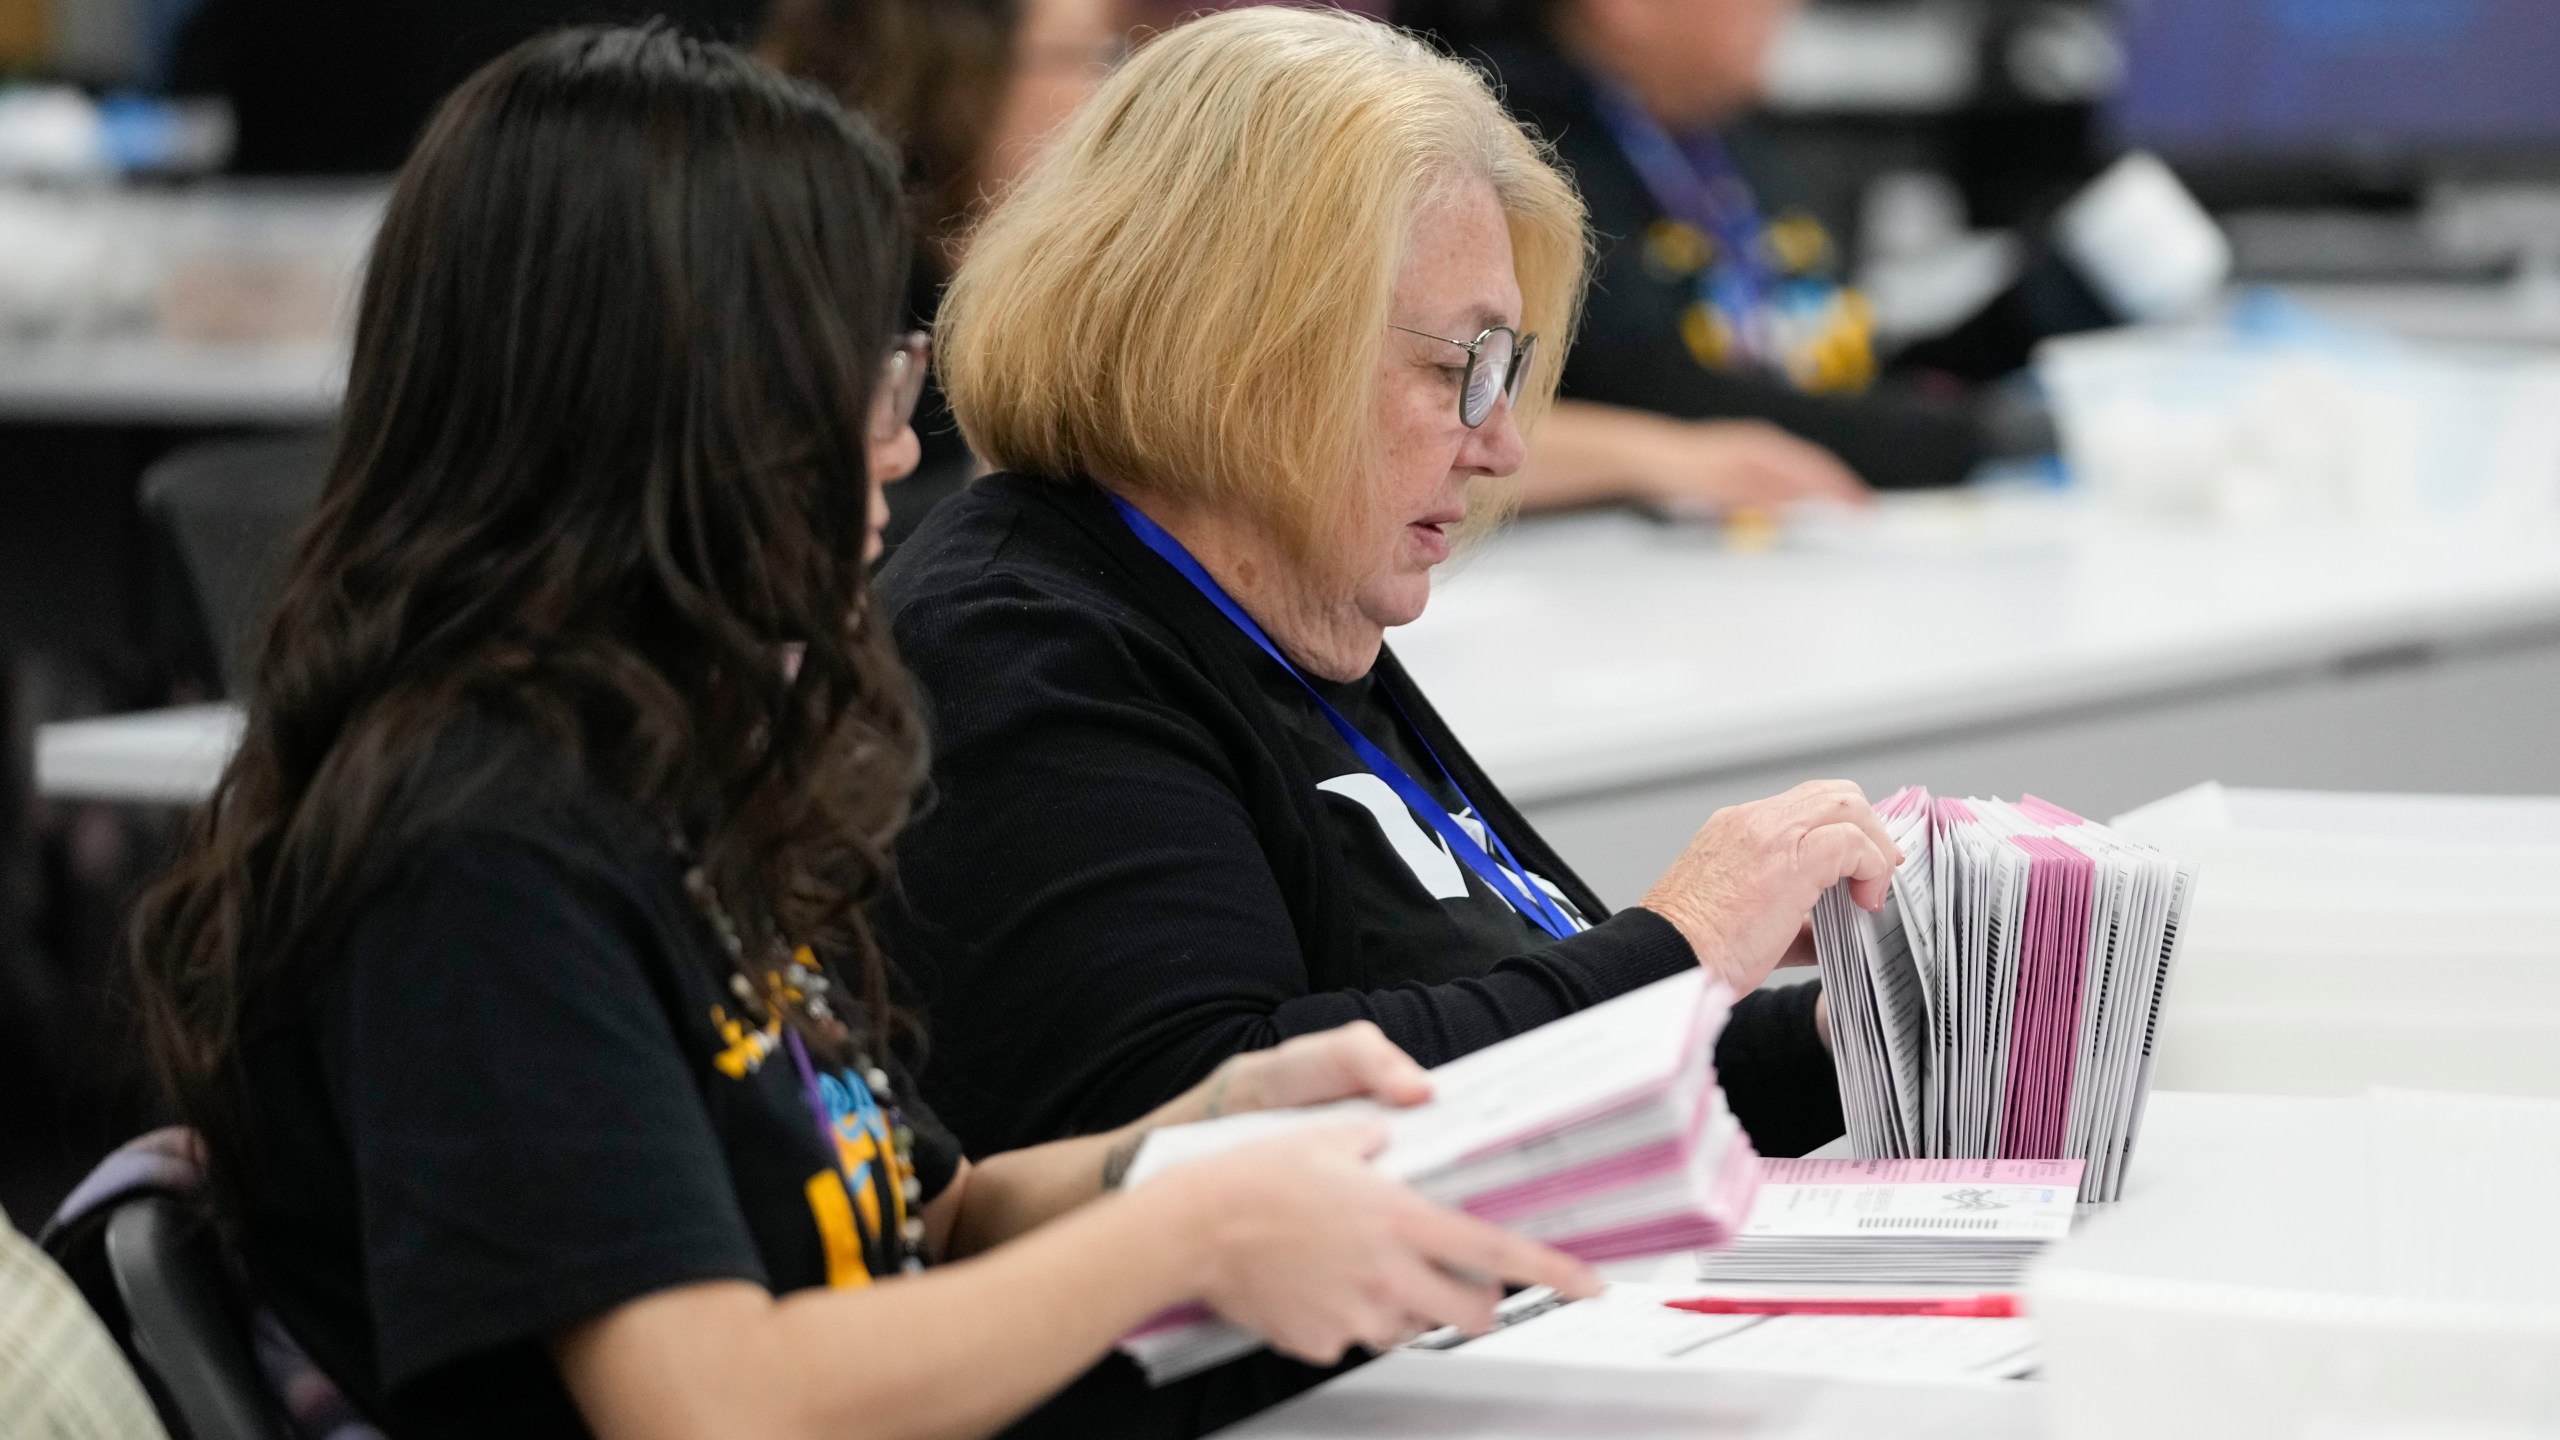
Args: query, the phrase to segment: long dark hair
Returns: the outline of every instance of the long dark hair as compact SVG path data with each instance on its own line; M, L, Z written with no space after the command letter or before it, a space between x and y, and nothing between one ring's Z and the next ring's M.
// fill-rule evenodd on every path
M143 1017L158 1069L222 1169L246 1135L238 1072L247 1031L296 985L297 967L359 904L383 834L421 803L420 776L440 738L492 717L644 816L697 859L745 942L739 968L764 972L785 936L858 976L874 1023L887 1023L885 969L862 917L920 777L922 750L906 680L864 601L867 415L901 303L908 234L891 151L829 98L730 49L654 27L568 30L526 43L479 72L444 104L398 180L364 285L349 389L323 501L300 542L251 680L246 737L170 870L141 900L132 937Z
M848 107L864 115L903 151L925 238L947 244L965 230L978 203L976 170L1017 65L1023 0L775 0L758 45L763 57L788 73L823 85Z

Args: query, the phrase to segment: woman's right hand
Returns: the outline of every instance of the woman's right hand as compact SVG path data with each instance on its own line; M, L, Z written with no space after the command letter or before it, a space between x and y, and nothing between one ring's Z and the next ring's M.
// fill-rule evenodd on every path
M1698 831L1681 857L1638 904L1670 921L1689 941L1703 966L1744 995L1756 988L1783 959L1822 893L1845 878L1856 903L1872 911L1882 908L1891 872L1904 858L1856 785L1836 780L1809 782L1776 797L1720 810Z
M1181 1207L1202 1249L1200 1300L1285 1354L1316 1365L1332 1365L1355 1345L1383 1351L1418 1333L1448 1324L1478 1334L1491 1327L1502 1284L1550 1286L1575 1299L1598 1293L1600 1281L1576 1260L1468 1216L1432 1205L1405 1186L1378 1174L1367 1162L1386 1143L1383 1125L1330 1125L1260 1142L1167 1171L1134 1194L1157 1192Z

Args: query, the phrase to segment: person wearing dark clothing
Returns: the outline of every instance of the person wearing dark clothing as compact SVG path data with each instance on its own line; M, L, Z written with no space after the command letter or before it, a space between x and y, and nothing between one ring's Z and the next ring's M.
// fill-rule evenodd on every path
M1628 495L1681 509L1860 497L1864 490L1942 486L1962 482L1985 455L1984 430L1972 405L1882 384L1866 301L1842 282L1839 246L1817 218L1792 204L1769 149L1736 120L1759 95L1766 56L1790 0L1401 0L1395 18L1494 73L1512 112L1551 143L1589 208L1596 240L1592 293L1563 376L1558 421L1531 459L1531 497L1608 499ZM1796 443L1771 449L1771 429Z
M829 98L731 49L654 27L563 30L510 50L455 92L400 175L366 273L345 413L326 488L275 602L238 752L135 918L136 987L155 1062L208 1157L218 1220L253 1297L389 1437L987 1436L1028 1412L1156 1316L1203 1307L1312 1366L1440 1324L1488 1329L1505 1283L1598 1290L1588 1267L1398 1186L1371 1166L1382 1127L1329 1124L1180 1165L1121 1188L1148 1128L1279 1106L1427 1098L1428 1077L1372 1027L1346 1026L1234 1060L1129 1128L966 1158L912 1083L912 1058L928 1033L865 917L921 778L923 737L867 578L880 549L881 486L912 468L919 353L902 339L908 229L890 148ZM1143 1395L1096 1415L1096 1433L1146 1433L1180 1417Z
M936 749L929 805L900 848L900 890L880 911L940 1028L925 1085L971 1150L1084 1132L1145 1111L1231 1055L1349 1019L1368 1019L1432 1065L1698 964L1744 994L1728 1080L1757 1141L1782 1154L1829 1140L1841 1126L1815 990L1751 995L1799 942L1812 901L1844 877L1868 895L1894 861L1855 787L1830 782L1718 815L1640 906L1613 916L1506 801L1383 646L1386 629L1417 617L1483 482L1513 470L1556 381L1539 363L1538 335L1569 332L1582 283L1581 211L1570 189L1473 71L1382 25L1337 14L1261 8L1200 20L1139 53L1059 138L1047 161L979 231L944 303L946 382L973 445L1012 465L935 512L880 577L885 615L924 690ZM1246 358L1311 352L1341 358L1265 376ZM1375 270L1396 277L1366 295L1338 279ZM1323 136L1276 164L1270 149L1285 135ZM1290 236L1286 267L1255 253ZM1316 216L1376 216L1367 229Z
M1540 338L1571 334L1586 257L1580 202L1474 71L1389 26L1331 11L1265 5L1192 21L1140 50L1060 133L1042 161L978 230L944 300L939 336L947 391L972 446L1001 468L932 514L880 576L882 612L919 682L936 746L927 803L899 848L899 886L874 911L938 1027L922 1083L969 1152L1093 1131L1142 1113L1239 1056L1329 1026L1366 1020L1426 1065L1448 1061L1698 965L1743 998L1720 1054L1722 1080L1757 1145L1796 1154L1843 1129L1818 986L1753 993L1803 941L1810 907L1836 883L1876 906L1898 855L1854 786L1828 781L1718 813L1637 907L1613 915L1504 797L1384 647L1385 630L1418 617L1457 528L1515 471L1555 385ZM1158 1396L1184 1423L1220 1419L1322 1375L1248 1364L1209 1372ZM1134 1370L1106 1364L1024 1422L1023 1435L1098 1434L1096 1416L1129 1412Z
M1842 282L1840 248L1818 219L1785 201L1778 167L1763 138L1741 126L1691 135L1672 176L1705 174L1736 199L1731 212L1676 219L1633 161L1621 136L1643 122L1622 111L1623 131L1603 120L1605 84L1552 53L1515 45L1487 47L1512 111L1553 142L1591 211L1596 243L1593 286L1559 392L1566 398L1689 420L1765 420L1834 454L1873 489L1950 486L1965 480L1984 455L1981 426L1969 403L1928 399L1881 384L1865 301ZM1755 325L1766 334L1764 352L1750 355L1743 338ZM1762 253L1759 263L1736 266L1728 258L1747 244ZM1705 227L1712 215L1732 241ZM1756 286L1762 299L1734 299ZM1675 178L1660 189L1680 195Z
M1446 853L1279 668L1128 531L1100 488L998 473L939 509L881 576L893 634L928 694L936 751L934 801L902 846L902 895L883 922L938 1022L927 1093L973 1149L1002 1149L1121 1125L1191 1084L1226 1056L1357 1019L1372 1020L1415 1059L1432 1066L1700 963L1688 940L1663 916L1640 907L1612 915L1504 798L1387 650L1360 679L1311 682L1461 820L1491 830L1583 929L1549 937ZM1764 1154L1799 1154L1842 1133L1837 1084L1811 1015L1818 985L1766 989L1743 999L1719 1047L1719 1070L1738 1116Z

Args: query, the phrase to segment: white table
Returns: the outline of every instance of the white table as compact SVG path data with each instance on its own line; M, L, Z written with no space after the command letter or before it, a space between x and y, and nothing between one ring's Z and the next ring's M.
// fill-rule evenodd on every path
M2536 292L2511 284L2477 285L2434 283L2293 283L2280 288L2312 310L2338 320L2382 330L2407 339L2458 345L2541 348L2560 346L2560 309Z
M1687 1375L1539 1365L1500 1365L1422 1352L1398 1352L1221 1434L1234 1440L1364 1440L1672 1440L1749 1437L1753 1440L2035 1440L2043 1435L2041 1396L2033 1384L1891 1384L1772 1375Z
M2048 1435L2045 1386L2035 1381L1922 1383L1724 1372L1594 1368L1472 1358L1456 1353L1399 1351L1224 1433L1238 1440L1561 1440L1589 1436L1709 1436L1780 1440L1953 1440L2040 1440ZM2240 1158L2336 1101L2163 1093L2154 1097L2120 1209L2152 1204L2192 1205L2219 1192L2221 1176ZM1683 1256L1665 1263L1651 1279L1669 1280L1692 1272Z
M1606 514L1522 523L1451 568L1424 619L1393 637L1397 650L1485 766L1613 904L1637 898L1714 807L1841 774L1878 791L1917 781L1951 793L2039 793L2089 815L2109 815L2205 780L2293 788L2493 793L2560 792L2560 748L2550 737L2560 706L2560 538L2538 535L2241 534L2142 527L2041 497L1942 497L1889 503L1876 519L1753 554L1733 552L1715 533ZM127 794L118 766L148 774L153 794L184 801L210 783L224 718L195 715L46 727L38 741L38 786L57 796Z
M229 705L201 705L51 724L38 729L34 770L36 793L50 798L153 804L191 804L209 794L239 741L242 725L240 711Z
M2097 515L2052 497L1948 497L1893 501L1873 517L1754 554L1734 553L1718 535L1609 513L1521 524L1445 575L1427 615L1392 640L1460 737L1612 904L1635 900L1714 808L1820 776L1846 776L1877 792L1913 782L1960 794L2036 792L2083 813L2106 816L2207 779L2290 788L2496 793L2559 791L2560 537L2540 534L2227 533Z
M188 426L316 427L333 420L344 389L349 351L344 344L325 342L281 344L192 344L140 339L77 343L0 345L0 421Z

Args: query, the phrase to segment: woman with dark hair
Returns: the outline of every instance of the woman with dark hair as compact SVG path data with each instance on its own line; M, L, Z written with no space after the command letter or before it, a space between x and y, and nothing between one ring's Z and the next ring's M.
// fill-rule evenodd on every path
M1128 24L1119 0L775 0L758 44L759 53L781 71L822 85L849 109L868 118L901 152L919 223L908 297L914 324L929 328L971 229L992 199L1018 178L1050 134L1092 91L1125 50ZM923 450L916 476L892 495L888 543L894 548L933 505L961 487L976 467L936 384L929 379L916 419Z
M256 1292L370 1418L396 1435L976 1435L1002 1426L1164 1308L1200 1302L1312 1361L1440 1322L1489 1324L1494 1279L1590 1288L1580 1265L1414 1198L1362 1163L1378 1134L1349 1128L1248 1148L1106 1196L1142 1126L967 1163L907 1080L912 1040L865 918L922 767L908 687L865 593L883 483L909 468L921 338L898 339L906 230L888 150L831 102L728 49L652 29L571 31L525 44L450 99L400 178L367 275L345 415L325 496L293 563L254 677L246 739L171 870L140 905L136 961L153 1054L211 1155L221 1214ZM1344 1028L1234 1064L1144 1123L1361 1094L1411 1103L1428 1081L1372 1029Z

